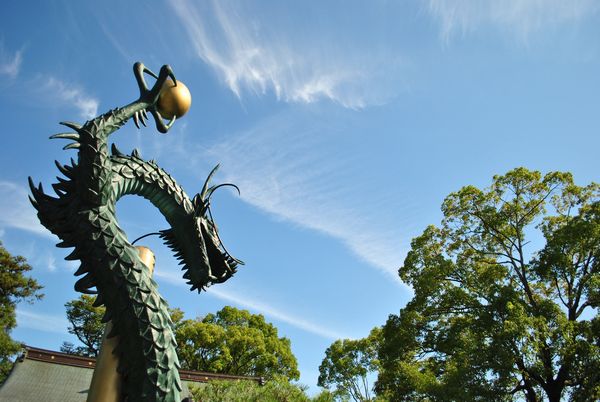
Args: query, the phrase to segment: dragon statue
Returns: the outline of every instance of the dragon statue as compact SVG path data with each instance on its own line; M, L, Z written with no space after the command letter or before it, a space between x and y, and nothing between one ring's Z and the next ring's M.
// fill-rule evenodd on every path
M171 67L165 64L157 75L139 62L134 64L134 73L140 92L139 98L126 106L112 110L80 125L72 122L61 122L74 132L55 134L49 138L73 140L63 149L78 149L78 159L65 166L56 161L57 167L66 178L59 177L53 187L57 197L45 194L41 184L36 187L30 177L31 200L43 225L63 241L56 246L75 249L64 259L80 260L81 264L75 275L82 276L75 284L75 291L97 295L95 305L107 307L103 322L112 321L113 329L107 337L119 336L119 343L114 352L119 358L118 371L123 378L122 401L180 401L181 384L178 372L179 365L167 303L160 295L148 269L139 258L138 253L118 224L115 213L115 204L123 195L132 194L144 197L160 210L171 227L159 234L183 265L184 277L193 290L200 291L213 284L224 282L234 274L240 261L232 257L223 246L210 212L210 196L217 188L225 184L211 187L210 180L217 168L210 173L200 192L191 200L174 179L154 162L143 160L135 149L131 155L122 154L113 143L109 154L108 137L133 117L136 126L145 125L149 113L153 116L159 132L166 133L174 123L175 116L166 124L158 103L165 83L178 84ZM156 80L151 89L146 83L145 73Z

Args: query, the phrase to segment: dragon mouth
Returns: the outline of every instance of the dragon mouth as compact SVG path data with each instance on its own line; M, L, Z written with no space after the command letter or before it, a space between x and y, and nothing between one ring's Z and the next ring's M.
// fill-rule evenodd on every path
M196 290L200 291L217 283L223 283L234 275L239 265L244 265L243 261L235 258L224 247L211 216L197 217L197 226L194 238L179 236L173 228L160 231L159 233L165 244L171 248L179 262L183 266L182 270L186 271L183 276L191 286L191 290Z
M206 225L202 225L201 229L203 238L205 239L207 256L210 267L210 272L209 277L212 283L222 283L231 277L236 271L237 266L243 264L243 262L233 257L225 248L218 234L213 222L211 221L206 221Z

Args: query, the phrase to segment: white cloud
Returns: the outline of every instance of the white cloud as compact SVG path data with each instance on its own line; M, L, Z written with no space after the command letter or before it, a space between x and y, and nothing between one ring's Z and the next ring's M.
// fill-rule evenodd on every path
M385 102L394 95L399 86L390 84L390 80L397 78L393 72L401 64L395 56L381 56L373 49L377 46L361 46L348 42L349 31L335 32L323 32L324 26L315 24L311 17L303 20L302 32L297 32L273 15L267 16L252 11L244 12L245 4L218 2L195 4L188 0L169 0L187 32L192 45L201 59L215 69L227 86L241 99L244 89L259 95L273 92L278 99L288 102L310 103L323 99L327 99L349 108L356 109Z
M38 313L22 309L23 308L17 308L16 312L17 316L17 327L26 328L41 331L62 334L67 334L68 322L64 316L58 316L45 313Z
M341 133L337 133L329 126L327 135L323 135L324 129L315 129L311 118L306 116L292 116L287 113L265 122L253 129L230 138L206 150L210 159L220 160L225 181L235 183L242 189L241 196L243 200L279 218L326 234L341 241L357 256L400 283L396 270L403 262L406 222L391 222L385 211L400 210L401 204L393 201L398 197L387 192L385 188L376 188L363 176L361 166L367 166L367 160L361 160L361 156L350 150L346 156ZM308 126L302 122L311 121Z
M25 187L8 181L0 181L0 225L4 228L16 228L54 239L53 235L41 225L36 215L36 211L31 204L28 198L28 192Z
M44 268L51 272L56 272L58 267L57 260L55 256L56 249L53 247L48 247L44 245L41 245L37 242L33 241L27 248L23 255L26 255L29 263L36 268ZM61 261L60 268L69 269L69 266Z
M0 75L6 75L11 79L15 79L19 74L22 62L22 50L15 52L13 56L5 53L4 47L0 42Z
M212 287L207 290L208 293L213 295L218 298L245 308L262 313L267 316L289 324L295 327L328 339L348 339L350 337L319 325L299 317L294 316L263 303L243 297L234 296L222 290L221 291Z
M521 39L526 40L528 36L540 30L557 26L582 19L599 11L600 3L593 0L515 0L493 1L469 0L428 0L428 10L434 18L438 19L441 26L441 36L447 40L456 32L464 34L483 27L490 26L509 31Z
M252 311L257 312L273 319L281 321L308 332L328 339L345 339L350 337L300 317L295 316L281 310L276 309L265 303L250 299L247 297L239 297L222 290L218 290L213 287L207 289L207 293L227 302ZM177 286L189 287L184 281L181 276L171 272L163 270L160 271L156 270L154 275L167 281Z
M56 263L56 258L52 255L48 255L46 262L47 267L49 271L54 272L56 269L57 268Z
M52 76L43 77L43 82L40 89L47 95L51 95L54 101L55 101L75 107L79 112L82 118L89 119L96 117L99 104L98 100L85 94L81 88L64 82Z

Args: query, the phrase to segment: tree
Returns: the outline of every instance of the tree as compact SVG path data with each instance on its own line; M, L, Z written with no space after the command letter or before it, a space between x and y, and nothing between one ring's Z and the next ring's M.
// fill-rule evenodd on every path
M0 333L0 383L3 381L12 366L11 358L21 349L21 345L10 337L11 330L16 327L16 307L17 303L24 300L29 301L40 300L44 296L39 292L42 287L33 279L27 276L26 273L31 270L31 266L27 264L25 258L20 256L13 256L4 248L0 241L0 323L2 330Z
M222 380L212 381L207 384L200 386L191 388L190 391L195 401L228 402L255 402L272 401L309 402L310 400L304 391L304 387L290 383L286 380L281 378L268 381L262 386L253 381L241 380L236 381L228 380Z
M396 315L391 315L383 329L383 338L379 353L381 368L376 387L378 392L394 400L512 400L520 396L528 401L540 401L544 397L551 402L567 397L571 400L597 400L600 396L600 322L597 311L600 300L600 185L593 183L583 187L575 185L569 173L550 173L545 175L519 168L494 178L491 188L483 190L469 186L449 195L442 205L443 219L440 227L430 226L411 243L411 248L399 272L400 277L414 288L414 298Z
M105 313L105 306L95 306L94 304L96 297L83 294L78 298L65 303L66 312L67 318L70 323L68 332L76 336L84 346L76 346L69 342L63 342L61 349L62 352L84 356L93 357L97 357L99 353L105 326L106 324L101 321Z
M332 392L327 389L323 389L322 391L311 399L312 402L335 402L335 401L340 399L340 397L340 396ZM346 402L347 398L343 397L341 399L344 402Z
M379 363L377 359L377 351L381 335L381 328L374 328L367 338L356 340L337 340L326 350L324 359L319 368L318 385L328 389L332 386L336 387L335 395L342 397L350 396L354 401L372 401L369 380L378 370Z
M181 364L184 369L239 375L262 376L266 378L283 377L287 379L299 379L296 359L291 350L290 339L278 337L277 329L271 324L266 322L262 315L251 314L245 310L241 310L231 307L225 307L215 314L209 314L202 319L186 320L180 323L175 331L178 347L178 354Z
M92 357L97 357L99 353L106 324L101 321L106 311L104 306L95 306L96 297L83 294L78 298L65 303L66 312L67 318L71 325L68 329L69 333L76 335L82 346L77 346L70 342L63 342L61 349L62 352L76 355ZM179 309L169 309L171 317L175 327L183 320L183 312Z

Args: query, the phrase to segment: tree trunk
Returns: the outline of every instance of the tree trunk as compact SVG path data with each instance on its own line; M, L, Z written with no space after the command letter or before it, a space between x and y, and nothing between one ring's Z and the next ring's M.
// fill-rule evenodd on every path
M523 390L525 394L526 400L528 402L538 402L538 397L536 392L530 381L524 379L524 388Z
M525 392L526 394L526 398L527 402L538 402L537 394L536 393L534 389L530 387L527 387Z
M560 402L561 400L562 393L564 389L564 387L559 384L554 383L550 383L545 389L548 399L549 402Z

